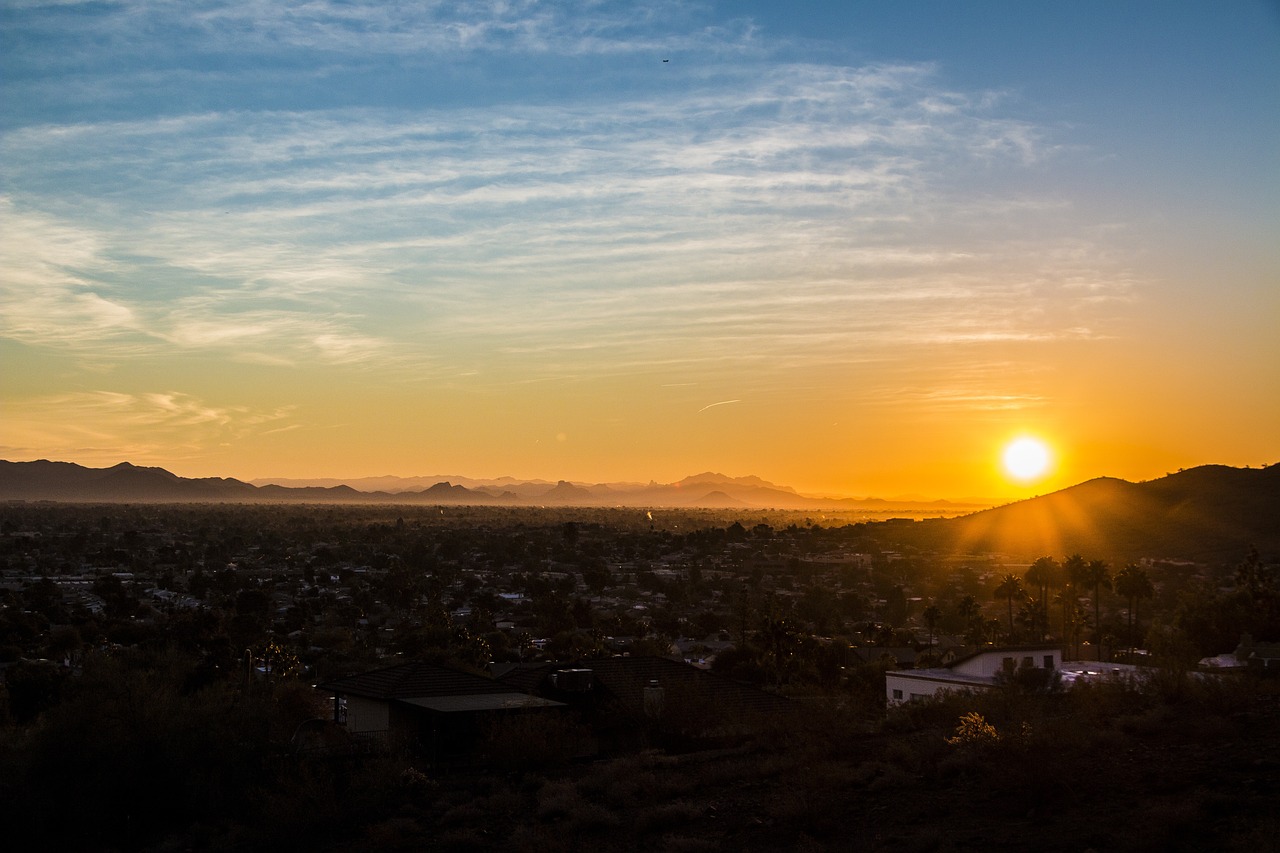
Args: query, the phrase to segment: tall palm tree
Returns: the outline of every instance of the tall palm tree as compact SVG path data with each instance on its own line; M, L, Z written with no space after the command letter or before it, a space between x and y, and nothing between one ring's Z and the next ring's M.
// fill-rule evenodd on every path
M1153 597L1154 587L1146 570L1135 564L1129 563L1117 573L1114 579L1115 591L1128 599L1128 627L1129 653L1132 658L1135 645L1133 629L1140 600Z
M1013 614L1013 602L1015 598L1020 598L1025 594L1021 579L1012 574L1006 574L994 590L994 597L1007 599L1008 609L1009 635L1011 643L1014 637Z
M1044 604L1029 593L1023 596L1021 605L1018 609L1014 622L1018 625L1020 634L1025 637L1034 638L1035 643L1043 640L1042 626L1044 617Z
M1038 601L1040 606L1037 611L1040 618L1040 632L1042 636L1049 632L1048 615L1049 588L1057 586L1061 580L1062 569L1060 564L1050 556L1043 556L1035 560L1024 574L1024 579L1028 585L1038 587L1039 591Z
M1099 660L1103 660L1101 649L1101 625L1099 616L1100 602L1100 593L1102 588L1112 589L1112 581L1108 564L1102 560L1091 560L1086 564L1082 579L1086 587L1093 589L1094 625L1094 646Z
M942 614L941 609L935 604L931 604L925 608L922 614L929 631L929 648L932 649L934 644L935 629Z
M975 646L982 644L983 639L982 608L980 603L973 595L965 595L957 605L957 613L963 620L966 626L966 639Z
M1078 590L1083 587L1083 578L1087 562L1079 553L1067 556L1061 565L1061 586L1059 594L1056 599L1062 608L1063 630L1064 639L1078 629L1074 616L1079 594ZM1078 657L1077 649L1072 657Z

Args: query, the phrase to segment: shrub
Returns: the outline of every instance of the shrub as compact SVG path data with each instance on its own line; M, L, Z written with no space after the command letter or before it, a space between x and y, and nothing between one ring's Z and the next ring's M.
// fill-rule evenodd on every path
M990 725L982 715L976 712L972 712L963 715L960 719L953 736L947 739L947 743L959 747L980 747L995 744L1000 740L1000 736L994 726Z

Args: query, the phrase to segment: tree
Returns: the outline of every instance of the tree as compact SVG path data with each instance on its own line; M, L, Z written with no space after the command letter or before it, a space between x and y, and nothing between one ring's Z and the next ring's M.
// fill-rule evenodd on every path
M20 661L7 669L6 674L9 712L19 724L29 723L42 713L58 703L67 673L49 661Z
M1007 600L1008 612L1009 638L1011 642L1014 638L1013 603L1015 598L1021 598L1025 593L1021 579L1012 574L1006 574L994 590L994 597L998 599L1003 598Z
M1240 605L1249 615L1247 621L1250 633L1256 636L1268 637L1280 634L1280 574L1275 563L1264 563L1256 547L1251 546L1246 557L1237 567L1235 577L1236 590L1233 597L1238 600Z
M1043 639L1044 633L1041 629L1045 613L1043 603L1029 594L1025 594L1015 616L1015 622L1022 636L1033 638L1038 642Z
M1091 560L1086 564L1082 575L1082 579L1085 586L1093 590L1094 626L1094 638L1095 650L1099 660L1103 660L1101 648L1100 597L1101 588L1112 589L1112 581L1108 564L1101 560Z
M1058 587L1062 581L1062 565L1048 555L1035 559L1024 575L1026 583L1039 589L1038 601L1040 605L1036 612L1040 619L1040 633L1044 634L1049 632L1047 604L1049 600L1048 591L1050 587Z
M1154 594L1154 587L1146 571L1135 564L1129 563L1116 574L1114 581L1115 591L1119 594L1125 596L1128 602L1127 627L1129 653L1132 657L1135 644L1134 637L1134 626L1138 604L1142 599L1151 598Z
M929 631L929 648L932 649L934 642L935 630L938 622L942 614L941 610L936 604L932 604L925 608L922 614Z
M1079 628L1078 621L1075 617L1078 601L1078 589L1083 586L1083 579L1087 563L1079 553L1067 556L1061 565L1061 588L1055 600L1062 608L1063 637L1064 641L1075 635ZM1078 650L1072 656L1078 658Z
M908 613L908 603L904 587L900 584L893 586L886 597L885 614L886 620L895 627L901 627L906 620Z
M974 645L980 645L984 638L984 625L981 604L973 595L965 595L957 605L957 613L964 620L966 627L966 640Z

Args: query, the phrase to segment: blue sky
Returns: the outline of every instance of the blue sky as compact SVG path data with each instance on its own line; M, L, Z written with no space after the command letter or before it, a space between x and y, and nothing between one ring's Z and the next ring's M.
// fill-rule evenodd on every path
M389 472L667 480L711 466L827 491L992 492L989 447L1020 431L1042 432L1061 445L1063 481L1102 474L1143 477L1197 462L1266 463L1280 431L1279 305L1280 13L1274 3L811 3L785 9L774 3L73 2L0 1L0 214L4 237L0 309L4 457L159 463L185 474L354 476Z

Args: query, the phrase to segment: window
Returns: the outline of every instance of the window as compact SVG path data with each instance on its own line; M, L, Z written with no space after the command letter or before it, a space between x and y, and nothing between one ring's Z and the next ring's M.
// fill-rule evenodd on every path
M1045 655L1043 659L1044 668L1049 669L1054 669L1054 659L1052 655Z
M903 693L901 689L895 689L892 691L893 699L897 700L901 700L903 697Z
M1015 668L1015 661L1013 657L1004 657L1002 661L1002 668L1006 671L1013 671Z
M1034 667L1034 661L1032 656L1025 656L1022 660L1021 666L1025 668L1030 668Z

